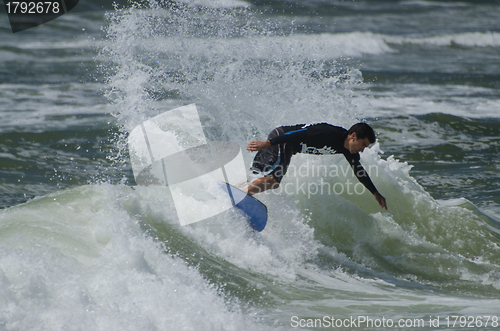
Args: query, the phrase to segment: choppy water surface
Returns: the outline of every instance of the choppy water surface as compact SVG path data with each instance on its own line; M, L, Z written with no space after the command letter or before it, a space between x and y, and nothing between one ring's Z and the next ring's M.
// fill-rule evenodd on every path
M495 1L454 2L422 1L252 1L199 1L107 6L94 2L78 5L75 11L37 28L13 35L6 19L0 21L0 102L2 120L0 126L0 306L0 328L7 330L255 330L326 329L340 319L344 329L396 329L461 330L472 321L477 329L498 329L500 284L499 105L500 4ZM290 173L283 182L290 190L258 196L269 208L269 224L262 233L253 233L237 213L227 212L206 222L180 227L171 197L165 188L135 187L126 147L126 133L143 121L166 110L196 102L208 139L236 141L243 148L250 139L262 139L277 125L324 121L347 127L360 120L366 120L378 131L378 143L361 155L379 191L388 199L389 211L382 211L370 194L312 190L326 183L334 188L356 181L352 175L316 177L317 169L343 169L345 160L338 156L295 156L292 163L308 175ZM254 154L244 152L245 161L249 165Z

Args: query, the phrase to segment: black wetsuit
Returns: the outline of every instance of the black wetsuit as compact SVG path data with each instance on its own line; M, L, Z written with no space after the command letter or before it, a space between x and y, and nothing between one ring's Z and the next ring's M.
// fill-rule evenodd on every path
M320 155L329 154L343 154L351 166L355 175L362 184L372 193L378 192L365 170L360 163L360 158L359 153L351 154L349 150L344 147L344 143L347 136L347 130L343 128L326 123L319 123L317 124L307 125L301 124L299 125L278 127L271 132L268 137L271 143L271 147L258 152L254 159L252 168L255 173L260 173L266 176L273 176L279 183L286 172L292 155L299 153L304 153Z

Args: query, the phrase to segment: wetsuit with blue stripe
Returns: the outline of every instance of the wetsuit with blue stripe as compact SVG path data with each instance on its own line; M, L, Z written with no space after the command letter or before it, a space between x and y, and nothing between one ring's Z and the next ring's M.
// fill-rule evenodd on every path
M304 153L320 155L331 154L343 154L353 170L355 175L362 184L372 193L378 192L365 170L360 163L360 157L359 153L351 154L349 150L343 146L349 132L346 129L326 123L320 123L308 125L301 124L290 126L282 126L275 129L269 134L268 139L271 143L271 147L258 152L254 159L252 170L256 173L274 177L277 182L281 182L283 176L285 175L292 156L297 153Z

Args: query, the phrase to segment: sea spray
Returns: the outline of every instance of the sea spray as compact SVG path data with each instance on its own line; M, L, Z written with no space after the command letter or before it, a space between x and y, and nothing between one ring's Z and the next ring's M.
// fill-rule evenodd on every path
M215 288L206 282L195 269L189 268L183 260L164 253L160 243L145 235L140 225L142 216L130 214L123 207L138 196L131 189L123 186L95 185L75 188L33 200L27 204L0 211L2 247L0 257L1 265L0 282L3 295L1 299L4 308L0 316L0 324L8 330L19 329L70 329L74 326L85 329L99 329L116 330L159 327L187 330L214 329L245 330L267 328L256 325L238 312L234 305L230 310Z

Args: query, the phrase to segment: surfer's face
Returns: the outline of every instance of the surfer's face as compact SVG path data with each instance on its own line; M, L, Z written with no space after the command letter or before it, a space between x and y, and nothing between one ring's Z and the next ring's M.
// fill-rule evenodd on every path
M368 138L360 139L357 138L356 133L353 133L347 137L347 144L346 148L350 151L351 154L359 153L364 151L364 149L370 145Z

